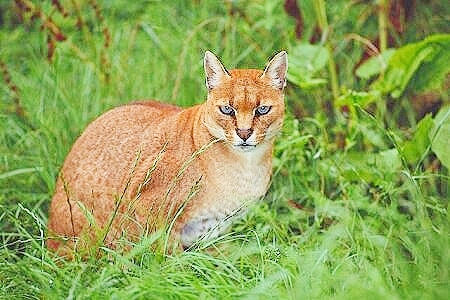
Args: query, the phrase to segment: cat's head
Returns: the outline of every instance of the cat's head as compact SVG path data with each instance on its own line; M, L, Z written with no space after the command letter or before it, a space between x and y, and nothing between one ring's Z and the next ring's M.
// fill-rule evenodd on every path
M237 150L250 151L265 143L271 143L282 127L284 112L284 88L286 84L287 60L287 53L283 51L275 55L264 70L240 69L228 71L213 53L206 51L204 59L204 65L206 76L206 85L208 89L208 96L205 107L204 123L212 135Z

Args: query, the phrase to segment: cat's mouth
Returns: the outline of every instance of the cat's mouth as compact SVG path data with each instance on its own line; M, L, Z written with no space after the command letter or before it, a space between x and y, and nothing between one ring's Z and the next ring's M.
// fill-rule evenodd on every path
M243 143L240 143L236 145L234 145L234 148L236 148L240 150L245 152L250 151L256 148L256 144L250 144L245 142L241 142Z

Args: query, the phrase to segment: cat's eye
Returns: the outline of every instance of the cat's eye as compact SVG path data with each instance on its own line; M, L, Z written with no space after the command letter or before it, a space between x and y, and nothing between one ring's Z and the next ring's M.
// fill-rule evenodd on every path
M235 115L235 111L232 107L227 105L222 105L224 106L219 106L219 110L222 111L220 112L226 115L233 116Z
M255 111L255 115L258 116L264 115L270 112L270 111L272 107L270 106L259 106Z

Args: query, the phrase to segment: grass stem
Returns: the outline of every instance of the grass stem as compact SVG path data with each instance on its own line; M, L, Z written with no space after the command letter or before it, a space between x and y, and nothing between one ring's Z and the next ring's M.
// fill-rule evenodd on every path
M332 45L330 41L330 27L328 23L326 12L325 3L323 0L314 1L314 7L319 28L322 34L325 46L329 52L330 56L328 62L328 72L329 70L331 88L334 102L334 107L336 107L336 103L338 99L339 95L339 85L336 67L336 63L334 58Z
M379 4L378 15L378 20L379 40L379 45L380 53L384 53L387 48L387 16L386 18L387 8L388 2L385 0L378 0Z

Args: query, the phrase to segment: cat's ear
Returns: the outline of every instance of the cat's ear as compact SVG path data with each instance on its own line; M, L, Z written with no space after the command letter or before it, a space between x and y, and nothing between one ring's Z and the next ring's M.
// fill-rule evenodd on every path
M273 86L279 90L283 90L286 85L286 79L288 63L286 51L281 51L271 59L264 71L261 77L264 78L268 78Z
M206 85L209 90L213 89L220 85L220 84L224 78L231 77L229 73L222 64L216 56L210 51L206 51L204 58L204 67L206 78Z

